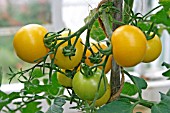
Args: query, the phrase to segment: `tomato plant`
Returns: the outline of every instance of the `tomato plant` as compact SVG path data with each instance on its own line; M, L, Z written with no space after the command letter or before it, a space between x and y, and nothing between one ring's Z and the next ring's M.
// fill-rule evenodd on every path
M89 75L84 75L79 71L76 73L73 79L72 84L73 89L75 92L81 99L86 100L92 100L90 101L94 100L95 97L98 92L98 94L97 99L104 95L105 91L105 83L107 83L107 80L105 76L103 78L102 76L101 82L98 90L98 85L100 81L101 75L101 71L102 70L98 69L93 73L95 74Z
M25 86L18 92L7 93L0 90L0 110L7 112L27 112L31 113L42 112L41 106L42 102L39 100L46 100L49 107L45 112L50 113L63 112L63 105L67 102L76 104L71 108L88 113L132 113L137 105L141 105L150 109L152 113L156 113L159 111L162 113L169 113L170 109L169 102L170 104L170 89L166 94L160 93L161 97L160 102L155 102L143 99L143 90L147 89L147 81L143 78L135 76L128 72L125 67L132 67L142 62L150 62L156 59L160 55L162 47L159 37L162 29L166 29L170 34L169 27L170 29L169 18L169 10L170 2L161 0L159 3L160 5L151 10L147 14L142 14L133 12L133 0L106 0L102 0L95 9L91 10L89 15L85 20L85 25L73 33L70 29L64 28L59 31L53 32L49 32L42 26L35 24L26 25L19 30L14 37L14 47L17 54L21 59L27 62L34 63L31 67L24 70L22 68L16 72L9 66L10 83L15 78ZM170 64L164 62L161 66L165 66L168 70L161 74L169 79L170 79ZM97 41L98 43L91 45L90 37ZM83 33L86 33L85 41L83 42L81 38ZM111 69L111 73L110 76L106 76L106 73ZM156 9L160 9L157 13L152 14ZM125 81L125 75L131 80ZM111 77L108 83L107 77ZM156 36L149 33L158 34ZM2 75L1 68L0 69L0 75ZM107 46L101 44L104 42ZM14 108L10 106L11 104L15 107ZM67 94L63 93L67 90ZM36 62L33 62L38 59L40 59Z
M154 34L156 35L151 39L147 41L147 47L145 56L143 60L143 62L145 62L146 63L151 62L158 58L161 53L162 49L162 44L160 38L159 39L158 35Z
M138 28L134 26L130 25L124 25L118 28L113 32L111 40L113 48L112 50L113 52L113 56L115 60L120 66L127 67L135 66L136 65L142 61L145 55L147 46L147 41L145 36L143 32Z
M22 59L24 61L30 63L35 63L35 59L36 60L40 61L41 58L45 56L48 52L47 49L44 44L43 40L46 33L48 32L46 28L40 25L36 24L28 24L30 25L26 25L19 29L16 33L13 40L13 45L16 53L18 57Z

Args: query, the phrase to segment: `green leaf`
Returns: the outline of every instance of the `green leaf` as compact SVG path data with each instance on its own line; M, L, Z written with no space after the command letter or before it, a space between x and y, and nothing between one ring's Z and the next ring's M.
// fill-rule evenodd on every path
M170 8L170 1L168 0L160 0L159 4L161 4L168 12Z
M57 95L60 89L59 87L51 86L49 90L49 92L50 94L55 96L56 95Z
M132 113L133 111L134 105L127 101L123 101L118 100L114 101L110 103L105 105L98 110L97 109L97 113Z
M84 19L84 22L87 23L92 19L97 12L96 9L92 9L94 10L90 10L90 12L88 16Z
M105 35L102 28L100 26L98 20L96 20L93 25L90 33L91 38L97 41L101 41L101 40L105 39L106 36Z
M170 78L170 69L168 70L167 71L162 73L163 76L168 77Z
M34 79L32 82L32 84L37 85L39 85L40 81L38 79Z
M20 92L13 92L9 94L8 97L10 101L10 102L14 100L15 99L20 98Z
M137 77L130 74L126 71L124 69L124 72L127 76L128 74L128 76L136 86L138 90L138 91L141 95L142 92L142 89L146 89L147 87L147 82L142 78Z
M55 72L52 76L52 80L51 78L52 82L50 89L48 91L53 95L57 95L60 91L61 87L62 87L58 81L57 76L57 74Z
M13 92L9 94L9 95L1 91L0 92L0 110L5 106L11 102L15 99L20 98L19 93L20 92Z
M142 31L148 31L150 28L150 24L145 22L138 22L137 25Z
M152 16L151 17L151 21L157 24L162 24L166 26L170 26L170 18L166 10L164 9L161 10L157 12L157 13Z
M170 27L168 28L169 27L165 28L168 32L170 35Z
M111 38L112 34L112 29L113 19L109 17L111 16L109 13L103 12L101 16L101 18L105 28L105 30L109 38Z
M43 113L45 112L39 111L35 112L38 113Z
M127 5L131 8L133 7L133 1L135 0L124 0L124 1L126 4Z
M3 74L2 71L2 67L0 67L0 88L2 83L2 78Z
M7 94L1 91L0 92L0 112L2 108L8 104L9 104L9 99Z
M21 104L23 102L14 102L12 103L17 105L17 106Z
M46 75L42 73L44 72L39 68L36 68L32 71L33 72L29 74L35 78L39 78L44 76Z
M169 64L165 62L164 63L163 61L162 66L165 66L167 69L170 68L170 64Z
M53 74L51 79L51 83L50 84L46 83L49 81L46 79L44 79L44 83L46 84L42 85L39 85L40 81L38 79L34 79L32 82L32 84L28 83L25 83L25 94L38 94L44 92L47 94L51 93L49 94L53 95L57 95L59 93L62 86L60 85L57 79L56 74Z
M170 88L166 95L169 96L170 96Z
M131 96L135 95L138 91L137 87L135 85L128 82L125 82L121 93L124 94Z
M152 113L170 113L170 103L169 105L170 101L170 96L168 95L162 94L161 92L161 99L160 103L156 104L155 103L151 109ZM168 94L169 94L169 93L168 92Z
M43 92L48 92L48 91L51 87L51 85L31 85L33 86L29 86L26 90L25 93L30 94L37 94Z
M58 81L57 77L57 73L55 72L52 76L51 82L52 80L52 85L56 87L57 88L58 87L62 87L60 83Z
M62 107L66 102L65 98L60 97L56 97L54 100L53 104L52 104L46 113L63 113L63 108Z
M21 112L24 113L35 113L41 110L41 107L39 106L41 103L42 102L37 102L33 101L35 102L31 102L27 104L26 103L26 107L21 109Z
M50 103L52 103L50 99L46 99L47 104L50 105L52 104Z
M49 79L45 78L44 77L43 82L45 85L48 84L48 80Z

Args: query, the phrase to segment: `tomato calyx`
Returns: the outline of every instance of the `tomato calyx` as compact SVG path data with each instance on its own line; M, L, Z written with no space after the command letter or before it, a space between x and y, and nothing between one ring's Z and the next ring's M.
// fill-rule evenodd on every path
M69 45L63 48L63 52L61 52L65 55L63 56L69 56L70 60L71 58L71 56L75 56L76 48L71 45Z
M146 35L146 39L149 40L153 39L154 38L156 34L154 32L151 36L150 33L152 33L151 31L148 35L148 33L144 34Z
M154 38L156 34L155 35L155 31L158 29L155 29L154 24L154 22L153 22L150 27L148 31L143 33L145 34L147 40L150 40Z
M102 60L102 56L98 51L97 53L91 54L90 57L88 57L91 63L95 64L99 64Z
M90 68L87 64L83 63L81 65L80 71L84 76L89 77L93 76L96 71L97 71L97 67L93 68Z
M48 32L44 37L44 43L47 48L51 48L52 46L56 45L57 41L57 39L60 35L61 37L61 34L53 32Z
M74 70L65 70L65 75L70 78L73 78L74 74L75 76L76 71Z
M111 47L112 49L111 45L105 49L102 48L100 44L99 42L97 45L95 44L92 45L99 51L96 53L94 53L94 52L91 48L90 51L92 54L87 58L89 59L91 63L96 64L97 64L101 63L103 58L105 55L109 55L113 53L111 53Z

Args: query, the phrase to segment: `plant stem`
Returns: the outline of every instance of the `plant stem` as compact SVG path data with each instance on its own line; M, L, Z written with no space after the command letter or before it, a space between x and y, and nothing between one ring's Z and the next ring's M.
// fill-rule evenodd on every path
M131 0L130 3L126 3L125 1L123 12L123 22L127 24L129 20L130 16L129 14L130 14L133 7L133 4L134 0Z
M130 101L136 103L134 102L138 102L138 104L139 104L146 107L151 108L154 104L154 102L152 102L145 100L137 98L132 97L127 95L121 94L120 93L120 98L125 98L129 100Z
M90 47L90 33L91 29L88 29L87 32L86 39L85 46L83 54L84 57L86 54L87 48ZM86 58L82 58L82 62L84 63Z
M112 61L111 76L110 80L111 90L111 97L115 94L117 94L115 93L119 90L120 86L120 66L116 64L115 60L114 62L114 57ZM122 21L122 8L123 0L114 0L114 7L115 7L121 11L119 13L115 12L113 15L113 18L118 21ZM118 26L119 28L119 25L114 23L113 23L112 28L113 32Z
M25 103L20 105L18 108L11 110L11 111L15 112L19 110L27 104L35 101L36 100L38 99L33 99Z
M163 5L160 5L156 7L144 15L143 18L145 18L151 13L155 10L162 6Z

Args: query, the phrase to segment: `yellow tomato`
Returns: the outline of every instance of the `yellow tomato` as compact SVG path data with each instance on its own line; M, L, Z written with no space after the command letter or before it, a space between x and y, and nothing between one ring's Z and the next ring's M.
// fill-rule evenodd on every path
M112 55L110 55L107 61L105 68L105 74L109 72L111 68L112 64ZM91 54L90 50L87 50L86 52L86 56L85 63L90 66L93 66L94 64L90 62L89 56L90 58ZM97 53L98 51L98 49L94 46L91 47L94 52ZM108 47L106 45L102 44L100 44L100 45L102 49L106 49ZM100 64L103 63L106 57L105 55L102 59L102 60ZM102 69L102 66L99 66L100 69ZM99 45L97 44L96 44L97 46Z
M43 40L46 33L47 33L47 29L40 25L36 24L28 24L30 25L26 25L19 29L16 33L13 40L13 45L16 53L19 58L26 62L31 63L35 63L34 61L41 58L47 54L48 53L47 49L44 44Z
M150 62L151 62L158 58L161 53L162 49L162 46L160 38L156 35L155 34L154 38L151 39L147 41L147 47L146 54L143 60L143 62L147 63ZM151 36L153 34L152 32Z
M76 49L75 56L71 56L71 60L69 57L70 56L64 56L63 52L63 48L67 46L68 44L68 42L66 42L62 44L58 47L58 51L57 49L55 60L54 63L60 67L60 68L65 69L72 69L78 65L81 61L83 53L83 49L84 49L82 42L81 44L82 40L83 39L79 38L75 46ZM74 38L71 38L71 43L72 45L75 41L76 37L72 37ZM68 36L68 33L66 33L61 36L63 37ZM54 57L53 53L50 58L52 59ZM62 41L60 40L59 39L57 43L59 43Z
M110 98L111 94L111 88L109 84L108 85L107 89L104 95L100 98L96 100L95 105L97 107L99 107L107 103Z
M111 40L112 46L112 50L114 59L118 65L122 66L123 67L129 67L134 66L141 62L143 59L145 55L147 46L147 41L145 36L143 32L138 28L134 26L130 25L123 25L116 29L112 34Z
M72 87L72 79L63 74L59 72L57 72L57 77L58 81L62 86L67 87Z

